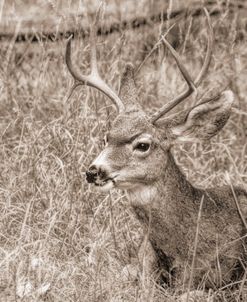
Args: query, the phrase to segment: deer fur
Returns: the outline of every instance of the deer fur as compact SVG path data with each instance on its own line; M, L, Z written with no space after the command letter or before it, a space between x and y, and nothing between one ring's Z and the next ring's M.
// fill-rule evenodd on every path
M153 270L158 267L165 271L166 281L174 285L188 285L189 278L191 273L191 266L198 215L200 203L203 202L200 222L193 282L193 287L198 287L202 281L208 287L218 287L228 283L239 273L239 267L244 268L245 252L245 240L240 238L247 233L238 211L231 187L227 186L205 190L197 188L188 181L177 165L172 155L171 148L176 141L199 139L208 139L219 131L225 124L229 117L233 96L231 92L225 92L196 106L169 118L161 119L154 125L149 122L148 116L141 110L134 94L134 84L133 71L128 67L123 77L120 98L127 103L125 112L118 115L112 125L111 129L107 134L107 143L101 155L91 165L104 170L105 175L112 176L111 187L126 189L133 210L148 235L149 244L145 244L141 248L140 255L148 255ZM152 149L146 157L137 159L133 156L131 140L144 136L144 138L152 137ZM236 198L246 217L247 194L242 188L234 187ZM104 158L102 162L102 154Z
M224 91L213 98L204 100L193 107L171 116L163 116L194 92L205 76L210 64L213 42L213 30L211 25L209 13L204 9L208 26L208 39L206 56L200 72L193 82L190 76L175 50L162 35L162 40L173 56L188 86L185 90L173 100L164 104L159 110L150 117L141 108L134 79L134 71L132 66L128 64L122 78L119 96L101 79L97 67L96 44L96 35L95 24L92 25L90 38L91 52L91 72L87 75L81 74L72 63L71 52L71 36L68 40L66 50L66 64L75 81L72 90L79 85L87 85L98 89L111 99L118 109L118 114L106 136L106 144L104 149L93 162L86 174L87 181L102 190L109 190L115 188L126 190L130 200L131 207L145 230L147 237L141 246L139 255L141 262L147 267L147 271L162 270L165 281L172 285L182 285L196 289L202 285L208 287L218 287L227 284L232 280L240 276L246 265L247 201L247 192L240 188L229 186L210 189L201 189L191 184L180 170L173 157L171 149L174 144L181 142L208 140L215 135L223 128L230 116L231 108L234 99L232 91ZM199 235L195 244L195 234ZM194 277L191 284L192 272ZM192 259L194 264L192 268Z

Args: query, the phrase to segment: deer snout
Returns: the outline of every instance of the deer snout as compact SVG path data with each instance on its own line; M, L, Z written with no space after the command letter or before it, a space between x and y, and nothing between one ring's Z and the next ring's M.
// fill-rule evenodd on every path
M86 179L88 183L92 183L96 181L98 174L97 168L96 170L94 166L92 166L92 168L91 166L87 172L86 170Z
M105 170L101 167L97 167L96 165L91 165L93 166L90 166L88 171L86 171L86 179L88 183L94 183L98 180L103 180L107 178L107 174Z

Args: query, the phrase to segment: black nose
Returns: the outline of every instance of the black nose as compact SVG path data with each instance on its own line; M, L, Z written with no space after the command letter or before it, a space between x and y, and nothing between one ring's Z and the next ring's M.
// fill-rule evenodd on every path
M96 167L92 166L92 168L91 166L87 172L86 170L86 179L88 183L92 183L95 182L98 175L98 169L97 171Z
M101 168L99 167L98 169L96 166L92 165L86 173L86 179L88 183L92 183L96 182L97 178L101 179L102 180L106 178L107 173Z

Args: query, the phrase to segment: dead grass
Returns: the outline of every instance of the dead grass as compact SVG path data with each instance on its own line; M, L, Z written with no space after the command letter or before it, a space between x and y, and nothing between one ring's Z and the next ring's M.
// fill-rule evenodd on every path
M101 95L87 88L78 88L67 103L66 97L73 82L64 64L65 40L56 43L16 44L1 43L0 94L0 197L0 301L169 301L175 300L175 293L170 289L161 288L151 279L143 278L135 282L121 280L120 271L136 255L142 231L128 206L123 192L117 191L105 195L97 193L85 182L84 173L92 160L101 149L103 133L108 128L115 113L112 104ZM236 15L230 18L222 7L222 15L213 20L216 39L216 45L209 75L200 90L199 95L222 89L227 85L234 91L236 99L232 117L222 132L208 145L196 144L178 146L174 151L177 159L192 182L202 187L226 184L225 172L229 173L232 182L246 187L247 171L247 128L246 77L247 63L246 36ZM99 60L101 73L114 88L118 91L120 76L126 62L131 61L137 66L142 60L147 50L158 37L159 27L154 26L101 38L99 45ZM146 64L137 80L141 103L148 113L152 111L181 89L181 79L173 61L166 53L163 63L164 50L160 49ZM195 74L199 69L204 54L205 38L205 27L195 22L192 28L194 32L179 49L187 61L186 65ZM88 48L87 41L75 40L73 44L74 59L83 70L88 69ZM239 291L220 291L214 294L219 297L219 301L238 301ZM242 29L244 39L236 44L235 38ZM185 32L187 23L180 31Z

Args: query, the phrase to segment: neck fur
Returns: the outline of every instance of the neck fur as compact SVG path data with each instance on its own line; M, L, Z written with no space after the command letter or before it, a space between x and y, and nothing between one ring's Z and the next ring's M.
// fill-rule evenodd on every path
M173 156L169 153L163 176L157 182L130 190L128 193L131 205L138 220L142 224L157 255L165 255L165 258L173 259L176 256L178 263L187 259L187 254L190 247L185 239L187 235L188 229L194 228L198 211L198 206L196 201L200 200L201 190L194 188L187 180L174 161Z
M168 155L167 164L162 178L155 182L149 185L147 184L140 185L133 189L127 191L130 201L132 205L147 205L152 203L153 205L157 204L157 207L160 203L165 204L167 201L169 204L172 199L173 204L179 202L184 203L186 200L189 201L194 199L198 192L188 181L177 165L171 153L169 151Z

